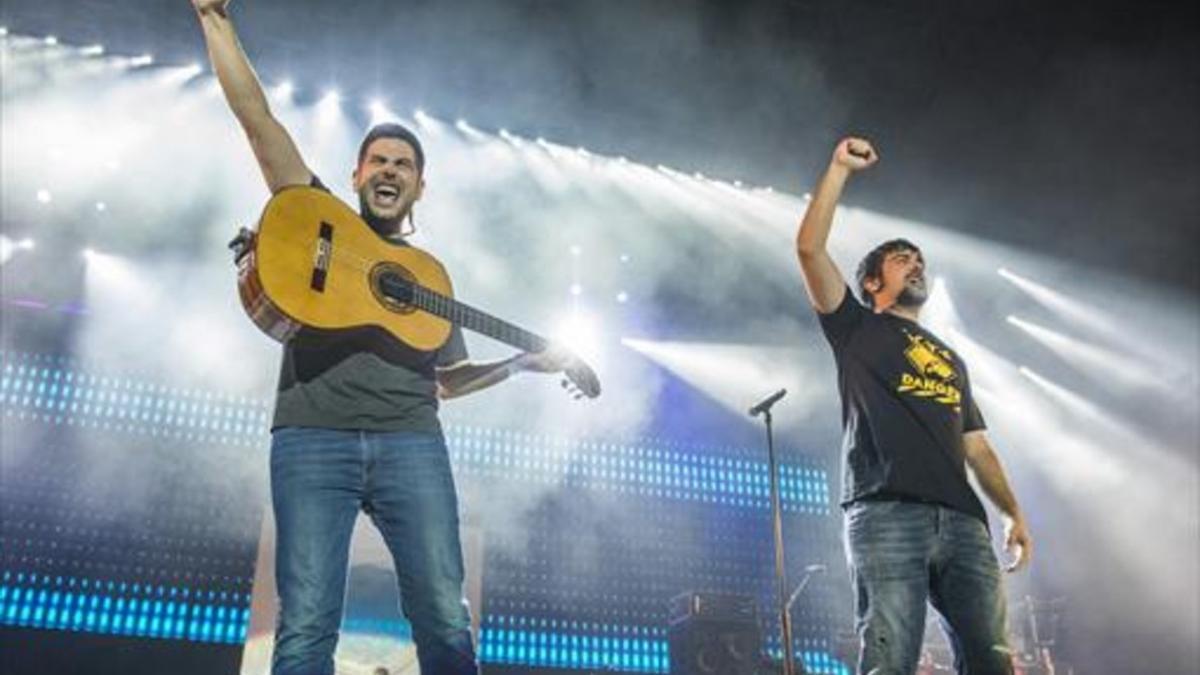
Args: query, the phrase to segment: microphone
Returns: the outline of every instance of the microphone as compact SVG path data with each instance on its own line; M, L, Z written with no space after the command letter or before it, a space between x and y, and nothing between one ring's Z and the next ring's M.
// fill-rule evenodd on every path
M768 412L771 407L786 395L787 389L781 389L758 403L749 409L748 414L753 417L757 416L765 412Z

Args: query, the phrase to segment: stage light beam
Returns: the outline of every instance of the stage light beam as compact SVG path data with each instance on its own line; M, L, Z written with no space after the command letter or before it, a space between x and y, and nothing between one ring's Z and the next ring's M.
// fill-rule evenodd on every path
M369 105L369 109L371 116L371 122L372 126L388 122L399 122L400 118L398 114L391 110L382 99L374 99Z
M455 128L469 138L473 140L481 140L485 138L485 134L471 126L466 120L459 118L455 123Z
M33 239L27 238L19 241L15 241L3 235L0 235L0 264L7 263L18 251L25 250L32 250L35 245Z
M340 93L336 90L328 90L318 102L315 109L317 126L323 128L327 128L333 126L342 116L342 111L341 104L342 98Z
M1111 319L1098 309L1056 290L1010 271L1006 268L1002 267L997 270L998 275L1008 281L1043 306L1057 313L1070 322L1083 324L1090 329L1102 332L1107 335L1117 334L1117 326Z
M1048 348L1078 371L1101 382L1111 382L1110 376L1115 376L1126 384L1138 387L1162 387L1166 384L1154 373L1140 366L1137 358L1131 355L1104 348L1050 329L1010 314L1005 321L1018 328Z

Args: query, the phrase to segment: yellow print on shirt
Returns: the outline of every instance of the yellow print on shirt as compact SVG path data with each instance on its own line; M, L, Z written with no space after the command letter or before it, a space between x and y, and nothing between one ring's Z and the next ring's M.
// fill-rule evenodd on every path
M940 403L952 406L955 412L960 412L961 392L953 382L957 379L958 375L953 366L953 354L919 335L909 334L905 331L910 344L904 354L917 373L902 373L897 391L924 398L932 398Z

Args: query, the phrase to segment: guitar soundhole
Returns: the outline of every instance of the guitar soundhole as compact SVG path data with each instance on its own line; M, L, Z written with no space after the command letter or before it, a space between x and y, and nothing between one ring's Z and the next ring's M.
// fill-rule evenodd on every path
M401 314L408 314L416 311L416 307L412 304L412 284L416 283L415 277L405 268L397 264L389 262L383 262L374 266L370 273L370 288L377 302L389 311Z

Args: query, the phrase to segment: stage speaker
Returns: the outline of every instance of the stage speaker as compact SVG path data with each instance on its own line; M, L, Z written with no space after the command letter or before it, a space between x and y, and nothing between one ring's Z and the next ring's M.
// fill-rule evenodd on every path
M671 675L754 675L758 670L762 640L757 613L757 605L752 597L707 593L686 593L673 599L668 637Z

